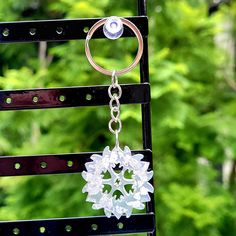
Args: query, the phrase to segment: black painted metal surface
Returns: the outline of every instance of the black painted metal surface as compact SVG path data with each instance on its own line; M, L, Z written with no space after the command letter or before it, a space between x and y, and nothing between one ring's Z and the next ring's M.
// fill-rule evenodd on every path
M43 155L25 156L0 156L0 176L15 176L30 175L51 174L74 173L82 172L85 168L85 163L92 160L90 158L92 154L101 154L101 152L88 152L90 153L60 154ZM142 150L140 151L132 151L133 154L140 153L144 155L143 161L151 162L152 154L150 150Z
M98 235L107 235L116 234L133 233L152 232L155 224L154 219L154 215L151 213L148 214L141 214L133 215L129 218L122 217L118 220L114 217L109 218L101 216L94 217L80 218L70 218L58 219L38 220L27 221L5 222L0 223L0 236L13 236L17 235L22 236L75 236Z
M117 234L146 232L151 236L156 235L155 226L155 211L154 194L151 194L151 202L147 203L146 214L132 215L129 219L122 217L119 221L114 217L110 218L102 217L71 218L21 221L9 222L0 222L0 236L11 236L15 235L24 236L37 236L41 235L54 236L62 236L69 235L76 236ZM0 111L10 110L37 109L71 107L108 105L109 99L107 93L108 86L87 86L85 87L74 87L64 88L42 89L0 91ZM85 39L87 30L99 19L94 17L93 19L57 20L18 22L10 22L0 23L0 43L28 42L49 41L63 41L79 39ZM144 50L142 58L140 62L140 74L141 84L125 85L122 86L123 92L121 103L126 104L139 103L142 107L143 151L133 151L144 154L144 160L150 162L150 171L153 167L152 158L152 151L150 101L150 92L148 64L148 33L147 4L146 0L137 0L139 16L126 18L133 22L140 30L143 36L144 44ZM78 173L84 170L84 165L90 158L93 153L79 153L75 154L65 154L45 155L0 157L0 176L40 175L45 174ZM134 37L133 33L126 27L123 37ZM99 30L95 33L94 38L104 38L103 31Z
M0 111L9 110L38 109L47 108L79 107L82 106L90 106L109 105L108 86L85 86L83 87L55 88L56 89L40 89L22 90L0 91ZM121 100L120 98L121 103L125 104L138 103L148 103L150 100L150 87L148 83L142 84L136 84L122 85L123 93Z
M152 140L151 119L151 106L150 101L149 103L141 105L142 113L142 121L143 143L143 148L152 150ZM144 45L144 49L142 57L140 61L140 82L143 83L149 83L149 63L148 42L148 36L146 35L144 36L143 37ZM138 14L141 16L146 16L147 14L147 0L138 0ZM151 201L146 204L147 210L147 212L151 212L155 213L155 198L154 194L155 193L151 194L150 193ZM154 236L156 235L156 231L155 226L153 232L148 233L149 236ZM153 158L151 158L150 161L150 165L153 170ZM154 182L153 179L149 182L154 186Z
M0 43L28 42L49 41L63 41L79 39L85 39L88 30L94 23L101 18L94 18L92 19L85 19L63 20L54 20L34 21L12 22L8 22L0 23ZM141 17L129 17L127 18L135 24L139 29L143 36L148 34L148 21L146 15ZM133 37L134 35L131 30L126 27L124 33L122 37ZM93 38L104 38L102 31L103 30L99 30L94 34Z

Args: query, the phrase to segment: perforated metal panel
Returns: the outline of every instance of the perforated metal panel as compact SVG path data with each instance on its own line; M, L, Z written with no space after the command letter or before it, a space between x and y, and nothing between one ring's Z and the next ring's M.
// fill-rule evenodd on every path
M146 213L133 215L128 219L124 217L118 220L114 217L110 218L93 216L82 218L74 218L52 219L0 222L0 236L20 235L25 236L40 236L44 235L51 236L73 236L118 234L137 233L145 232L149 235L156 235L155 227L154 194L150 194L152 200L147 203ZM8 91L0 91L0 113L9 110L44 109L71 107L98 106L109 104L109 99L107 92L108 86L83 86L81 87L73 87L49 89L14 90ZM94 19L55 20L16 22L0 23L0 43L51 41L83 40L86 36L85 27L91 27L99 18ZM144 160L150 162L150 171L153 167L152 162L151 119L150 114L150 92L148 60L148 19L146 15L146 0L138 0L138 16L127 18L135 24L139 29L143 37L144 43L144 50L142 58L140 62L140 84L132 84L122 85L123 93L121 100L121 104L141 104L142 110L142 118L143 150L133 151L134 153L138 152L144 154ZM45 155L25 156L0 156L0 177L11 176L34 175L66 173L76 173L84 170L84 164L88 161L93 153L74 153L70 154ZM123 37L134 37L133 33L126 27ZM94 38L100 38L104 37L103 32L99 31L94 36ZM32 28L36 30L36 35L29 34ZM7 30L10 34L2 34Z

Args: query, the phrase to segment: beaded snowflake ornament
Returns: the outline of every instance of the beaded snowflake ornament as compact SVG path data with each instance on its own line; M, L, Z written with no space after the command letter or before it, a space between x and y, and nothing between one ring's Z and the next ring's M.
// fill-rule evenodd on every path
M82 191L83 193L88 192L87 201L93 203L92 208L97 210L99 209L103 209L106 216L110 218L113 214L118 219L125 214L127 218L131 216L133 209L141 210L145 208L145 203L151 201L149 193L153 193L154 189L152 185L149 182L153 176L153 171L149 171L149 162L143 161L141 160L145 157L141 154L132 154L130 150L127 146L122 150L119 145L119 134L122 128L122 123L120 117L120 99L122 95L122 89L118 82L117 72L114 70L111 74L111 78L112 82L108 90L108 94L110 98L110 107L111 119L109 123L109 129L115 136L116 143L114 148L112 150L107 146L103 151L102 155L95 154L90 157L92 161L85 164L86 171L82 171L82 176L85 180L87 182ZM120 19L116 17L112 17L105 21L104 30L105 35L111 39L115 39L121 36L123 29L119 29L123 25ZM86 43L86 54L91 64L96 69L103 73L108 72L96 65L90 57L91 56L88 44L90 38L97 28L103 24L104 20L102 20L91 28L87 36ZM142 40L138 29L130 22L124 19L122 21L136 33L139 40ZM127 71L132 69L139 60L142 54L136 57L136 61ZM142 47L139 47L139 51L142 52Z
M86 170L82 174L87 183L82 191L88 193L87 201L92 202L93 204L93 209L103 209L107 217L109 217L113 214L119 219L122 215L126 215L127 219L131 214L133 208L138 209L144 209L145 205L144 203L150 201L149 192L153 193L153 186L148 182L153 176L153 171L148 172L149 162L141 161L143 158L143 154L138 154L132 155L130 149L126 146L123 151L120 147L115 147L111 152L108 146L104 150L102 155L95 154L91 156L92 162L86 163ZM109 187L105 188L107 184Z

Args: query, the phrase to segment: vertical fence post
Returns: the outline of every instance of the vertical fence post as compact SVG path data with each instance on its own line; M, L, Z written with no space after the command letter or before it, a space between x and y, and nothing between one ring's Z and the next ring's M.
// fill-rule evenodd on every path
M152 139L151 118L151 106L150 101L149 103L141 105L142 115L142 126L143 144L143 148L152 150ZM148 43L148 36L144 36L143 38L144 44L144 48L143 55L140 61L140 77L141 83L149 83L149 64ZM147 16L147 0L138 0L138 12L139 16ZM154 194L151 194L151 201L147 203L146 207L148 212L152 212L155 213L155 203ZM156 230L152 233L148 234L148 235L152 236L156 235ZM151 159L150 166L153 170L153 160L152 161ZM154 187L153 179L152 183Z

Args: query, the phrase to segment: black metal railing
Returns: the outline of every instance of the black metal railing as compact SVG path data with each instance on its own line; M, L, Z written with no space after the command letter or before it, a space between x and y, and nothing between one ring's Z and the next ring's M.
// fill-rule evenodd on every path
M147 203L146 212L141 214L135 214L128 218L122 217L118 220L114 217L108 218L101 216L55 219L32 220L0 222L0 236L20 235L25 236L40 236L44 235L57 236L101 235L112 234L137 233L148 233L148 235L156 235L155 226L155 211L154 194L150 194L152 200ZM74 87L60 88L0 91L0 111L12 110L56 108L71 107L108 105L109 99L107 92L108 86L83 86L79 87ZM92 26L99 18L91 19L59 20L30 21L0 23L0 43L28 42L49 41L61 41L85 39L87 28ZM143 37L144 43L144 51L140 63L140 84L132 84L122 85L123 94L121 100L121 104L141 104L142 112L142 120L143 150L133 152L143 153L145 161L150 162L150 170L153 169L152 158L152 151L150 103L150 90L149 77L148 54L148 19L146 15L146 9L147 5L145 0L138 0L138 16L127 18L135 24L139 29ZM0 156L0 177L11 176L33 175L71 173L76 173L84 170L84 164L90 160L91 153L76 153L72 154L59 154L45 155L23 156ZM134 37L133 33L125 26L125 31L122 37ZM101 31L96 32L93 38L100 38L104 37Z

